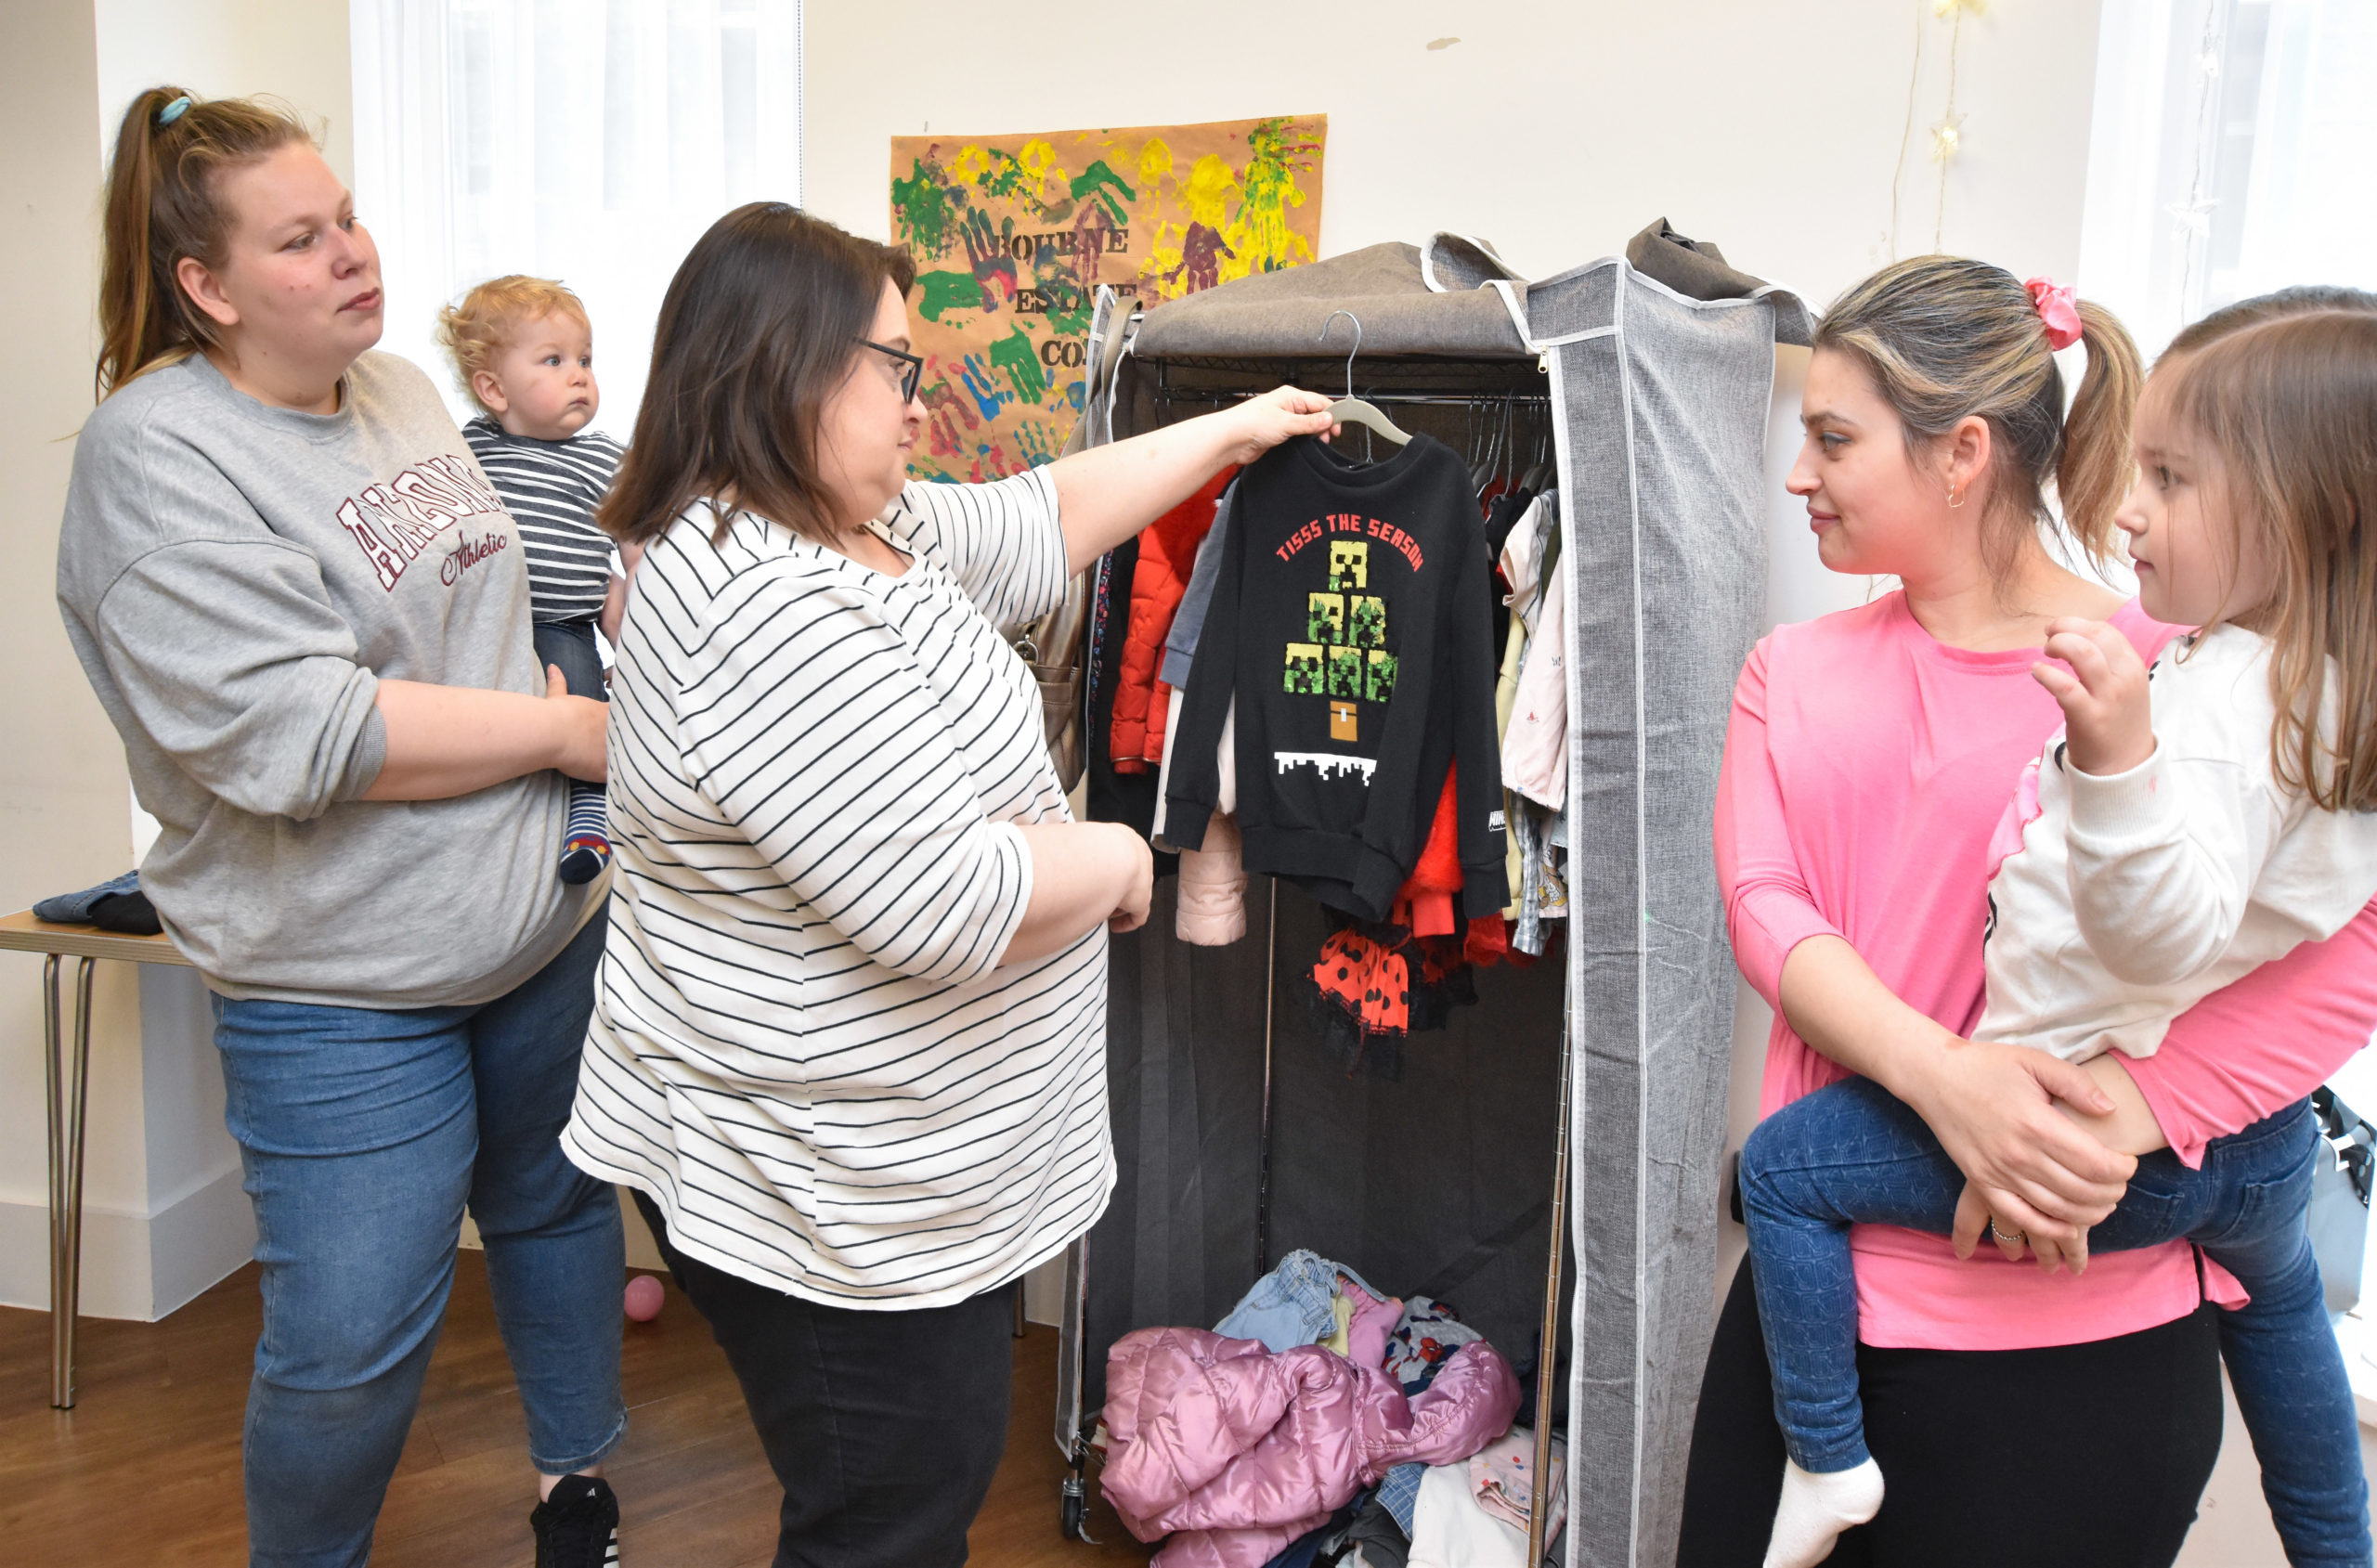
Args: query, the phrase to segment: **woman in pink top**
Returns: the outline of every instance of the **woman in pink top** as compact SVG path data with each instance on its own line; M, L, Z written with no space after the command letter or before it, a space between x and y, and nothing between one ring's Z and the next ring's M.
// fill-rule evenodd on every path
M2056 563L2041 543L2042 489L2055 480L2071 538L2099 556L2131 471L2127 429L2138 382L2136 351L2110 315L2082 305L2088 368L2068 421L2046 329L2025 287L1996 267L1935 256L1896 265L1845 294L1820 328L1805 389L1806 446L1791 477L1831 570L1895 576L1904 587L1860 609L1778 629L1757 646L1739 681L1719 799L1716 845L1738 963L1774 1010L1761 1111L1856 1071L1918 1111L2003 1224L2070 1241L2118 1203L2134 1162L2059 1111L2057 1099L2102 1117L2106 1140L2139 1151L2169 1143L2183 1158L2302 1096L2377 1029L2377 911L2211 997L2175 1022L2162 1052L2105 1088L2045 1052L1962 1039L1981 1012L1988 842L2020 774L2061 718L2032 674L2046 621L2066 614L2114 621L2149 658L2174 631ZM1891 1484L1874 1523L1844 1535L1830 1562L1884 1567L2167 1565L2178 1551L2220 1446L2216 1329L2204 1302L2233 1288L2181 1245L2098 1257L2084 1276L2050 1275L1985 1251L1965 1262L1935 1236L1868 1226L1854 1234L1868 1443ZM1734 1280L1706 1369L1685 1495L1680 1568L1749 1568L1762 1561L1785 1457L1747 1273Z

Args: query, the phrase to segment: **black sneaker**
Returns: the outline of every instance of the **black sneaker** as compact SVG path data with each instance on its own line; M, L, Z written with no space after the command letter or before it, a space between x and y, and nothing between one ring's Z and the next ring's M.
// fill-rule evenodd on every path
M536 1568L615 1568L618 1561L617 1538L619 1511L617 1497L604 1479L571 1474L561 1479L548 1498L535 1509L530 1521L537 1543Z

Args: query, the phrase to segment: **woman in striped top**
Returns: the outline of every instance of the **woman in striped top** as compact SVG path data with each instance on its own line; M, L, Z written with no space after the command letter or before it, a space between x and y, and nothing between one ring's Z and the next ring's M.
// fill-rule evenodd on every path
M903 464L924 421L905 312L910 259L774 202L732 212L696 242L662 304L649 389L603 522L617 538L644 547L613 680L611 805L620 878L567 1151L588 1172L634 1186L673 1271L733 1361L786 1496L778 1563L958 1563L1007 1425L1007 1287L1090 1227L1113 1182L1103 1072L1106 934L1146 918L1151 867L1146 845L1125 826L1072 822L1044 745L1038 688L995 630L1052 608L1071 575L1173 507L1225 464L1330 425L1326 397L1290 390L987 486L906 485Z

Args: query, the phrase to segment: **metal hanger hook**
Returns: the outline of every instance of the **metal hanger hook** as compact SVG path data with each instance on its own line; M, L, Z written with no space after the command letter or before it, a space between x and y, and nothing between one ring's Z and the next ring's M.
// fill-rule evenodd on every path
M1357 316L1349 310L1341 308L1333 311L1324 322L1323 329L1317 341L1325 342L1328 338L1330 328L1337 317L1342 316L1352 322L1355 333L1354 345L1347 357L1345 367L1345 396L1351 399L1354 395L1353 367L1362 341L1363 329Z

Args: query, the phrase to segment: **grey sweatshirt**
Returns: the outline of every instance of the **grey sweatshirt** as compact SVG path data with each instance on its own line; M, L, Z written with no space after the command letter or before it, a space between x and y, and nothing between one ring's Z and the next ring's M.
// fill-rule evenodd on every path
M348 370L340 411L324 417L266 407L237 391L202 356L139 377L100 404L80 434L58 549L58 593L71 642L125 746L136 796L162 829L140 873L168 934L217 991L227 995L383 1009L481 1003L505 993L553 957L579 924L589 893L555 877L566 797L559 774L541 772L454 799L404 803L361 802L383 764L385 734L374 703L381 677L540 695L544 682L531 646L528 586L517 533L427 378L401 357L371 352Z

